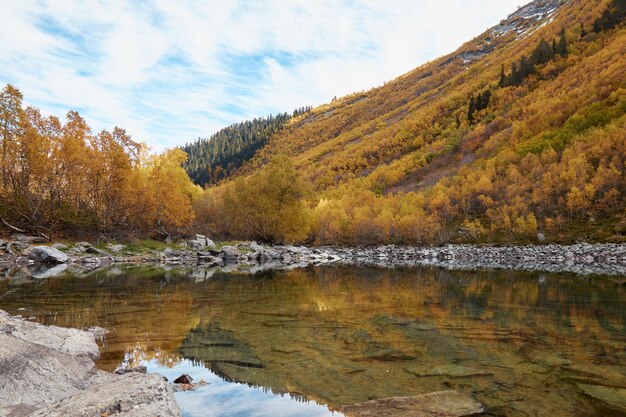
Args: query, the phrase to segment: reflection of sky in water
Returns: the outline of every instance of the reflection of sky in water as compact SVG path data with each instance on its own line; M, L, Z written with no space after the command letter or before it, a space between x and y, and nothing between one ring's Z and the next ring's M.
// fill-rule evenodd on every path
M276 395L259 388L253 388L246 385L228 382L201 366L195 366L188 360L183 360L171 368L161 366L154 360L143 362L151 373L160 373L172 381L182 374L189 374L195 382L203 380L209 384L194 391L180 392L175 395L184 417L313 417L342 416L342 414L330 412L327 407L313 402L299 402L286 395Z

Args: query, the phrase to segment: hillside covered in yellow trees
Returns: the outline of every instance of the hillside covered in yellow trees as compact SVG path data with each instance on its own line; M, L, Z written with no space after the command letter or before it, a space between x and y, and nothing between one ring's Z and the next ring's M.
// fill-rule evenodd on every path
M199 227L222 236L279 241L313 242L319 244L375 244L379 243L434 244L449 242L569 242L578 240L623 242L626 238L626 116L626 30L624 26L626 3L622 0L584 1L537 0L455 51L377 88L338 99L292 120L232 178L209 190L197 204Z
M330 104L299 112L246 149L258 149L254 155L210 155L211 161L248 158L241 167L211 167L227 177L203 190L185 174L186 153L178 148L155 156L119 128L94 134L80 114L71 111L64 122L22 105L22 95L16 87L7 84L0 97L0 221L6 230L70 236L96 234L107 237L163 237L201 232L220 239L255 239L270 242L354 245L388 243L413 244L440 244L450 242L500 242L513 243L593 241L626 242L626 0L536 0L452 53L424 65L377 88L333 100ZM201 161L193 160L193 167L209 166Z

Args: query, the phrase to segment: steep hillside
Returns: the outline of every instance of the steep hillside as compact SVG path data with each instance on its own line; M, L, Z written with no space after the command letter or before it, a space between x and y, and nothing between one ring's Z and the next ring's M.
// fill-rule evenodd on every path
M250 177L211 190L205 218L215 232L268 239L307 239L322 243L436 242L459 241L534 241L545 236L548 241L595 240L624 241L626 133L624 111L626 107L626 31L624 27L625 0L536 0L452 53L429 63L378 88L341 98L285 125L240 171ZM299 214L309 219L307 234L284 227L268 232L263 215L253 215L264 207L255 207L245 195L245 189L262 190L247 183L262 182L263 172L281 172L279 164L292 165L300 181L311 189L293 196ZM267 164L281 154L288 155L288 162Z

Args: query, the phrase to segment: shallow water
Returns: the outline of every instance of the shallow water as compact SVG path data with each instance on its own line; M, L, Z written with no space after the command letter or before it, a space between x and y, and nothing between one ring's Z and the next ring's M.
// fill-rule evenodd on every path
M626 292L620 277L592 277L507 271L455 272L427 268L387 269L348 267L325 267L247 275L207 271L134 268L128 269L113 268L85 277L66 277L32 281L0 280L0 309L56 325L80 327L95 325L110 329L102 348L101 369L112 370L124 361L147 363L150 372L159 372L174 378L184 372L210 383L195 391L176 394L186 416L326 416L335 406L384 397L422 394L451 388L474 396L488 407L491 415L516 416L626 416Z

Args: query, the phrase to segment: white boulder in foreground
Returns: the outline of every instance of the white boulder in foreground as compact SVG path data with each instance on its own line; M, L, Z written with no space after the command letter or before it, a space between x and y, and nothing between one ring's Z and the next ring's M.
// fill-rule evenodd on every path
M47 246L34 246L31 250L28 256L32 260L40 262L53 263L66 263L70 261L69 256L63 252L55 248Z
M118 375L98 370L93 361L100 354L93 334L75 329L68 329L32 323L15 318L0 310L0 417L53 416L96 416L145 417L150 416L177 417L181 414L173 395L173 388L159 374L145 375L134 373Z

